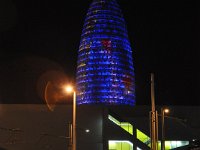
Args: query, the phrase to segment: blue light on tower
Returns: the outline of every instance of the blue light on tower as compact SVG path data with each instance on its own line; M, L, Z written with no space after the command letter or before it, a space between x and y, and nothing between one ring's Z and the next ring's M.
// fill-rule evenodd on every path
M77 74L76 78L77 82L77 104L94 104L117 105L135 105L135 91L134 76L134 72L131 47L128 38L127 31L124 19L118 4L117 4L115 0L94 0L91 5L87 13L83 29L78 53Z

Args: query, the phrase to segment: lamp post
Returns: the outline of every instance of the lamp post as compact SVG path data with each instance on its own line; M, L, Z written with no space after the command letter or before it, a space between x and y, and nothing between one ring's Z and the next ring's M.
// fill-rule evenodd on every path
M162 129L161 127L162 133L161 137L162 135L161 140L161 150L165 150L165 126L164 121L165 113L169 113L169 109L167 108L161 108L161 123Z
M72 118L73 116L72 127L72 150L76 150L76 94L75 89L74 91L72 86L66 86L65 90L66 90L67 93L72 93L73 91L73 113Z

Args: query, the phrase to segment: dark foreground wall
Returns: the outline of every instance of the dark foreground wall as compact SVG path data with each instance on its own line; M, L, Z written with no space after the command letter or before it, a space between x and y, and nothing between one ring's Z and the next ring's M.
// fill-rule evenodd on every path
M47 105L21 104L0 104L0 149L2 148L10 150L67 150L69 147L69 141L68 137L69 133L68 123L72 121L72 105L57 105L53 111L48 110ZM151 107L146 106L124 107L119 106L117 107L105 107L97 105L92 106L90 105L82 105L77 107L77 150L108 150L107 146L108 140L128 140L134 143L136 142L140 147L144 146L136 140L121 128L108 120L108 114L114 115L118 119L121 121L127 121L133 124L137 128L148 135L149 135L149 122L148 115ZM176 141L183 140L191 141L193 139L200 139L200 119L199 121L200 111L199 107L179 106L171 106L169 117L165 118L165 130L166 140ZM90 132L85 132L88 128ZM160 110L159 106L156 110ZM161 133L160 129L158 133ZM159 126L160 128L160 121Z
M48 110L48 108L44 105L0 105L0 146L10 150L66 150L69 145L68 139L64 138L68 135L68 123L71 122L71 113L72 111L71 106L59 105L61 106L56 106L53 112ZM102 110L95 107L88 109L84 107L78 108L77 109L77 150L87 150L91 149L98 150L103 150L102 133L102 125L103 121L102 116ZM85 129L89 129L91 131L89 133L85 133Z

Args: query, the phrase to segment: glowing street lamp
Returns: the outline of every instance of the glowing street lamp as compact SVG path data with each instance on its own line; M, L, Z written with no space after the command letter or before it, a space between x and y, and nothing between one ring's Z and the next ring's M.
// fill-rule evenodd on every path
M73 87L69 85L65 87L65 91L68 93L72 93L73 91Z
M69 85L65 87L65 91L68 93L72 93L73 91L73 115L72 130L72 150L76 150L76 93L72 86Z
M167 108L161 108L161 117L162 121L161 119L162 131L161 144L161 150L165 150L165 130L164 121L165 113L169 113L169 109Z

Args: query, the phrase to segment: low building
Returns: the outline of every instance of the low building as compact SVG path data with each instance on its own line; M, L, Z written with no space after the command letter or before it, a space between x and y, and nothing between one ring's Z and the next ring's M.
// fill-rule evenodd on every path
M137 106L133 107L119 106L107 106L109 107L101 106L82 105L77 107L77 150L131 150L135 149L140 150L146 150L150 149L149 126L149 116L150 106ZM72 109L71 105L57 105L53 111L50 111L45 105L23 104L1 104L0 109L0 147L10 150L65 150L69 148L69 123L72 122ZM165 129L166 149L180 149L197 147L199 146L194 144L200 138L200 118L199 120L200 111L199 107L181 106L170 106L170 113L165 118ZM160 133L158 138L161 139ZM156 110L160 110L159 106Z

